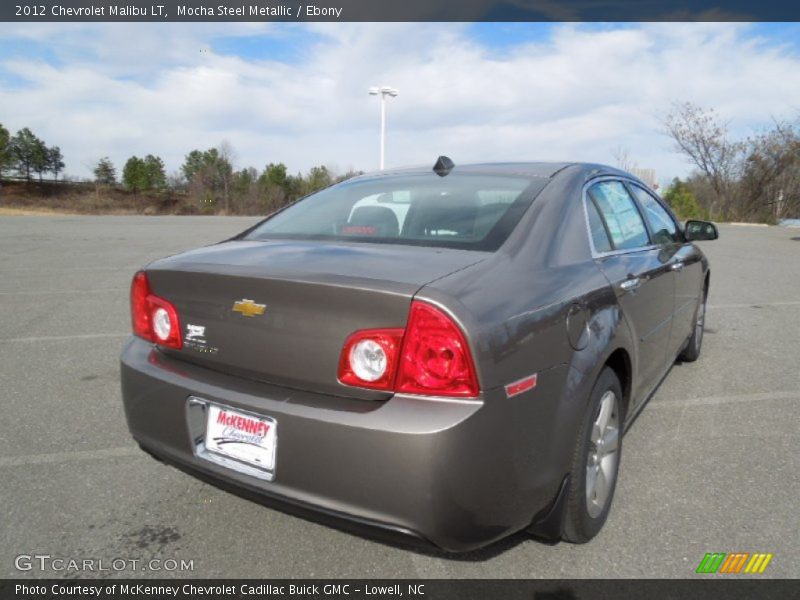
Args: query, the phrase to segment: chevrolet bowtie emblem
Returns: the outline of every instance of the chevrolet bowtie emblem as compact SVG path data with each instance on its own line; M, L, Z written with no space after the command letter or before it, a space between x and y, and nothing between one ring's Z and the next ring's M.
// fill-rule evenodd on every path
M266 308L266 304L258 304L250 299L244 299L234 302L232 310L235 312L241 313L244 317L252 317L264 314Z

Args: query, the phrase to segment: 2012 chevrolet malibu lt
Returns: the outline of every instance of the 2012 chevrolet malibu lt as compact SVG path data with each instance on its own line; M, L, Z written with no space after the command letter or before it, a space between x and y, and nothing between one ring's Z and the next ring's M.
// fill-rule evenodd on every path
M619 469L623 433L675 360L699 358L710 275L707 259L692 242L717 238L713 223L689 220L684 228L652 190L628 173L600 165L536 163L457 166L442 156L432 168L390 171L354 178L300 200L227 241L155 261L134 276L131 291L133 334L121 353L121 385L131 435L152 455L205 479L286 510L396 538L432 544L450 551L471 550L523 529L543 538L585 542L597 534L608 517Z

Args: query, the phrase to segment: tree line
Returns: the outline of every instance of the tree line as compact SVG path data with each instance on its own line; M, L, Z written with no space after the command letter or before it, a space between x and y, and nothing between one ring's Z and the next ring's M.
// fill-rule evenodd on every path
M233 164L233 148L224 142L218 146L204 150L194 149L187 154L178 172L168 176L163 161L160 157L149 154L142 158L133 155L125 163L120 181L118 181L116 168L108 157L101 158L93 169L96 184L114 186L120 184L127 190L134 193L171 191L185 193L202 212L232 214L254 214L273 211L303 196L358 174L352 171L338 176L326 166L314 166L305 174L290 175L284 163L269 163L260 171L252 167L236 169Z
M800 119L794 122L774 120L771 126L760 133L743 139L734 138L730 133L728 123L722 120L716 111L687 102L673 105L663 120L664 131L673 141L675 150L685 156L696 170L685 180L675 179L663 196L683 218L707 218L723 221L776 222L784 218L800 217Z
M14 136L0 123L0 178L8 172L15 172L30 182L35 174L41 183L45 174L52 174L54 180L58 180L58 176L63 170L65 165L61 151L58 146L49 146L39 138L27 127L19 130Z
M188 153L178 171L168 175L163 159L156 155L132 156L123 164L121 174L109 157L103 157L92 166L94 181L98 194L104 186L124 190L129 193L153 196L179 194L202 213L259 214L276 210L301 197L361 173L352 171L339 175L330 168L322 165L313 167L306 173L290 174L285 164L270 162L261 170L251 167L237 169L234 165L234 150L226 141L206 150L194 149ZM49 174L57 181L64 168L64 160L59 146L50 147L26 127L11 136L8 130L0 123L0 177L16 175L30 181L36 176L40 182Z
M663 119L664 132L673 140L675 150L685 156L695 169L686 180L675 179L663 196L682 218L707 218L723 221L749 221L770 222L800 216L800 122L777 121L759 134L742 139L734 139L725 123L714 110L688 103L674 104ZM157 155L132 156L125 162L119 180L115 164L106 156L92 167L96 186L120 187L133 194L180 193L201 213L256 214L273 211L298 198L358 174L351 171L339 176L326 166L314 166L306 173L290 174L285 164L269 162L260 171L252 167L235 169L231 144L224 142L214 148L190 150L178 172L167 175L164 161ZM0 177L11 172L28 180L51 173L56 181L65 167L59 146L49 146L26 127L12 136L0 123ZM616 157L620 165L630 163L629 157L620 155Z

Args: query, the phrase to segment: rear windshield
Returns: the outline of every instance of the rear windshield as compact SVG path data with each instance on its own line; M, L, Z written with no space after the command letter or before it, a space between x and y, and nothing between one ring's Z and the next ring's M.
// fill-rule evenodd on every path
M454 173L442 178L432 173L379 177L342 183L309 196L264 221L243 237L248 240L291 239L308 239L446 247L491 251L496 250L507 238L546 180L532 180L528 178Z

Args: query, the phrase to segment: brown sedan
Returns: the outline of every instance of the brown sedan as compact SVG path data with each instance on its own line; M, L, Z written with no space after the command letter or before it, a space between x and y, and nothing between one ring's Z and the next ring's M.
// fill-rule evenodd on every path
M675 361L699 358L710 275L708 261L692 241L717 238L714 224L691 220L683 228L654 192L628 173L600 165L539 163L456 166L443 156L432 169L391 171L354 178L298 201L230 240L153 262L134 276L131 294L133 333L121 355L122 396L131 433L146 451L201 477L286 510L457 551L477 548L522 529L545 538L584 542L596 535L608 517L620 462L622 434Z

